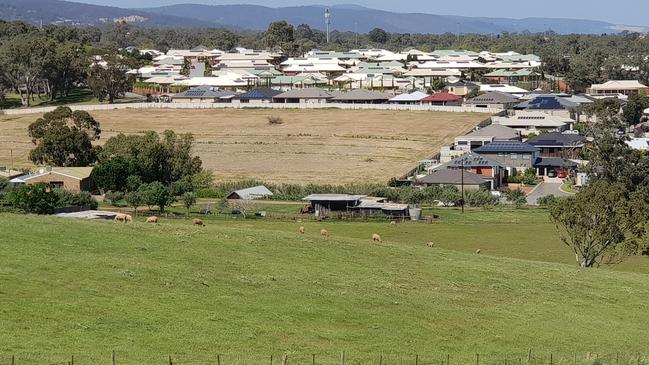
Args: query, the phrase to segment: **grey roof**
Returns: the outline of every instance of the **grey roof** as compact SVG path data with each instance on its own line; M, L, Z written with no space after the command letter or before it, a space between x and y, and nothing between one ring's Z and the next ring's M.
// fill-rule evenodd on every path
M277 95L272 98L276 99L331 99L333 96L328 92L322 89L315 87L311 87L313 88L293 89L289 90L283 93Z
M536 110L568 110L575 109L578 105L578 104L555 95L540 95L530 100L518 104L514 107L515 109Z
M504 167L504 165L499 162L489 159L488 157L482 156L476 153L471 152L460 156L456 157L450 161L438 167L436 170L439 170L445 168L458 168L463 166L466 167Z
M507 140L516 139L520 138L520 132L512 128L502 125L495 124L491 124L483 128L477 130L466 135L465 137L492 137L497 140Z
M542 157L538 158L534 164L534 166L539 167L561 167L576 168L578 164L572 161L557 157Z
M313 194L301 199L307 201L357 201L365 197L365 195L360 195L338 194Z
M429 175L417 180L417 182L423 184L458 185L464 183L464 185L482 185L488 182L481 176L468 171L464 171L461 169L444 169L436 171Z
M238 190L237 190L229 194L227 198L231 198L236 194L241 199L247 200L251 200L265 197L274 195L269 189L262 185L254 187Z
M173 98L177 99L188 98L195 99L206 98L213 99L227 97L235 95L236 93L228 91L213 90L211 87L196 87L174 95Z
M565 134L557 132L547 133L538 135L528 139L527 142L528 143L535 146L544 146L567 147L579 147L584 145L586 138L583 136L576 134Z
M490 91L472 98L464 102L467 104L506 104L515 103L519 101L516 97L510 94L498 91Z
M530 144L518 141L496 141L475 149L474 151L479 154L484 153L492 153L511 152L515 153L520 152L526 152L531 153L540 151L538 148Z
M254 89L242 94L234 96L233 99L243 100L241 99L250 100L256 100L271 99L275 96L281 94L282 92L277 90L265 88L261 88L259 89Z
M332 100L337 101L354 101L358 100L365 101L369 101L382 100L387 101L391 96L389 95L364 89L355 89L350 91L342 93L336 93Z
M378 209L390 211L400 211L408 209L410 205L406 204L390 203L373 201L363 200L356 206L352 209Z

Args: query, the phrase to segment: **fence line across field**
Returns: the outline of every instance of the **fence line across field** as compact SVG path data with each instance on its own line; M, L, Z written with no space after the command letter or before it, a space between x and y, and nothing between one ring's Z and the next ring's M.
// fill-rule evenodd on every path
M354 110L374 110L397 111L426 111L437 112L470 113L498 114L503 112L502 109L465 106L410 105L388 104L358 104L336 103L260 103L256 104L236 103L125 103L123 104L72 105L66 105L73 110L93 111L114 110L139 109L295 109L306 110L329 109ZM40 114L56 110L56 106L50 107L38 107L23 109L10 109L0 110L0 114L10 115Z
M20 356L11 355L5 364L5 358L0 359L0 365L20 365L24 364L35 365L39 364L48 365L93 365L97 364L128 365L134 364L143 365L148 364L171 365L318 365L475 365L647 365L649 360L644 354L636 353L632 355L619 353L601 356L597 353L587 352L574 353L569 356L558 356L549 351L540 353L529 350L525 353L500 355L475 353L471 355L455 356L448 353L437 356L430 355L424 356L417 354L405 356L379 354L370 358L365 357L361 359L350 355L342 350L339 355L308 354L285 353L278 356L270 355L264 361L260 358L253 359L246 359L233 355L216 354L209 360L203 360L195 361L186 356L163 355L157 360L145 363L140 361L135 362L121 361L118 353L114 351L107 356L105 360L90 360L72 355L67 359L59 361L48 361L40 363L29 360L21 361Z

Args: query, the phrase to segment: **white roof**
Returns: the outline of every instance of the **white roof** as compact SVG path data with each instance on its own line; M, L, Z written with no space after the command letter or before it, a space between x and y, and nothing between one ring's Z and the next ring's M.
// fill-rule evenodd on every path
M405 73L404 76L419 77L436 77L461 76L462 72L456 69L425 69L415 68Z
M626 144L633 149L640 150L644 151L649 150L649 138L633 138L625 142Z
M196 77L185 80L180 81L176 83L177 85L196 86L228 87L244 87L248 85L248 82L244 80L238 74L236 77L232 77L223 75L221 75L214 77Z
M313 194L301 199L307 201L357 201L367 196L361 195L337 194Z
M416 68L439 69L468 69L485 68L484 64L474 61L426 61L424 62L414 61L409 63L409 66Z
M398 95L393 98L392 98L388 101L418 101L430 95L419 91L415 91L415 92L407 94L402 94Z
M529 91L522 88L506 84L480 84L480 92L498 91L511 94L525 94L529 92Z

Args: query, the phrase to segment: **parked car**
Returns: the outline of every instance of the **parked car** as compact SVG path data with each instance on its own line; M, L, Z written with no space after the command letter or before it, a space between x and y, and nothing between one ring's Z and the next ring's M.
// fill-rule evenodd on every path
M557 173L556 170L552 169L549 169L547 172L547 177L552 178L553 178L557 177Z

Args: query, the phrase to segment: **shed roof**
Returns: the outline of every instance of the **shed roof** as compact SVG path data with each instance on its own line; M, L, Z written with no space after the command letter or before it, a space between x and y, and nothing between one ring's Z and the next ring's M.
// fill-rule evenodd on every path
M520 137L520 132L512 128L502 125L495 124L491 124L487 126L479 129L468 134L464 137L468 138L477 137L492 137L497 140L506 140L515 139ZM463 137L456 137L461 139Z
M273 194L268 188L262 185L257 186L243 189L237 190L229 194L227 198L229 199L235 195L242 199L246 200L250 200L262 198L268 196L272 196Z
M338 194L312 194L302 199L302 200L309 201L356 201L360 200L366 196L364 195L360 195Z
M527 143L537 146L549 146L566 147L570 147L583 146L584 142L586 141L586 137L576 134L565 134L557 132L551 132L538 135L528 139Z

